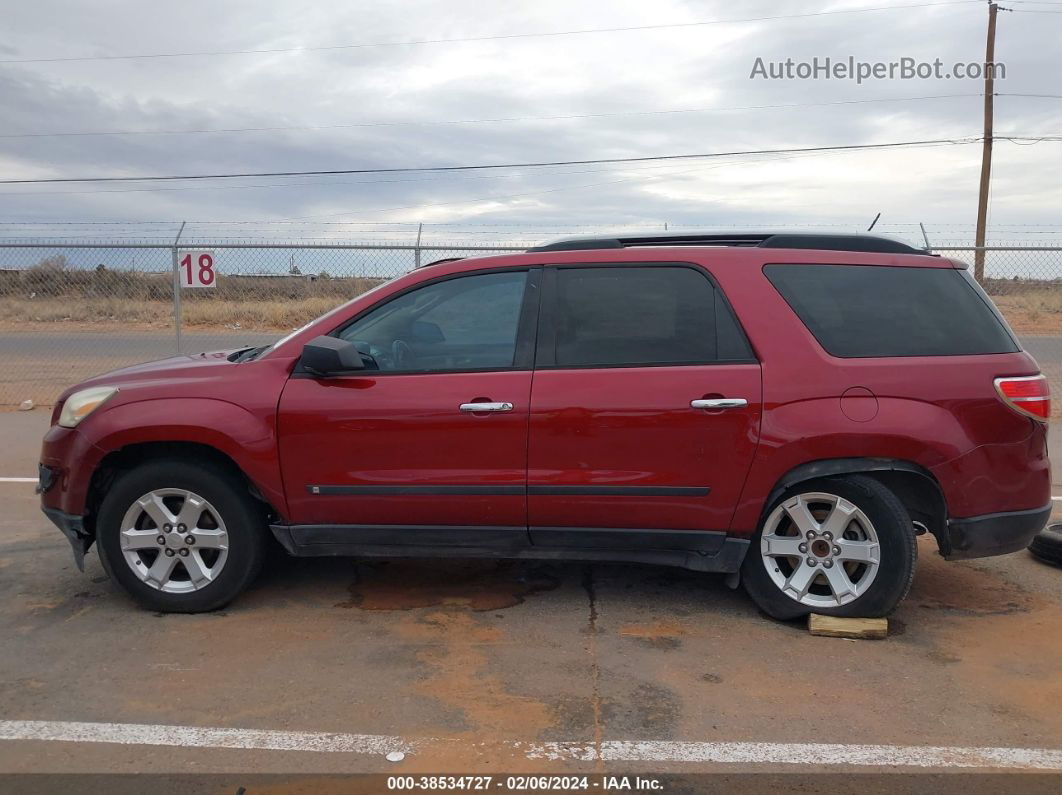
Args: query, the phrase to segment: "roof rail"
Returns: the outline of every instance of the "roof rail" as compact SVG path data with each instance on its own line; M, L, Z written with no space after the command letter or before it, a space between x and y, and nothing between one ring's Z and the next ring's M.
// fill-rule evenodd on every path
M613 249L634 247L703 246L808 249L819 250L932 255L925 250L888 237L864 234L834 234L768 232L764 233L734 233L672 234L630 237L599 237L562 239L527 249L531 252Z

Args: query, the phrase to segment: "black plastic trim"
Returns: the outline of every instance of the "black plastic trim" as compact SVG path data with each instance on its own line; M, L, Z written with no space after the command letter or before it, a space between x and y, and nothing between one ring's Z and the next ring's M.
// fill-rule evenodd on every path
M96 538L84 527L84 516L69 514L57 509L42 506L42 510L64 535L70 543L77 567L83 574L84 570L84 557Z
M38 483L35 489L35 493L39 495L47 492L54 485L58 478L58 471L51 467L38 463Z
M561 495L580 496L644 496L659 497L682 496L708 496L711 490L708 486L592 486L572 485L529 485L526 492L530 496Z
M327 525L297 525L285 526L294 548L341 546L355 548L387 547L393 550L413 546L430 546L443 549L471 547L507 550L527 546L529 541L526 527L486 526L467 527L423 525Z
M308 493L319 495L459 495L465 496L482 495L525 495L525 485L501 485L497 486L477 485L310 485L305 486Z
M887 237L865 234L834 234L752 232L748 233L702 233L672 234L645 236L572 238L559 240L528 249L529 252L617 249L632 247L707 246L777 248L907 254L934 256L930 252Z
M526 527L470 527L323 525L270 525L273 534L288 553L298 557L325 556L520 559L551 560L606 561L670 566L705 572L732 573L739 570L750 544L747 538L726 537L725 533L710 531L676 531L576 528L535 528L531 531L553 542L532 544Z
M943 556L949 561L1001 555L1025 549L1047 524L1052 512L1052 502L1041 508L989 514L974 517L949 519L947 529L951 549Z
M578 496L620 496L643 497L708 496L711 489L706 486L613 486L555 485L528 486L520 485L321 485L309 484L305 487L307 492L316 495L434 495L438 496L449 495L471 496L476 495L525 495L538 496L555 495Z
M530 527L529 532L532 544L539 546L562 548L600 548L617 550L634 549L678 550L708 554L716 554L722 547L727 537L726 533L721 531L567 527Z

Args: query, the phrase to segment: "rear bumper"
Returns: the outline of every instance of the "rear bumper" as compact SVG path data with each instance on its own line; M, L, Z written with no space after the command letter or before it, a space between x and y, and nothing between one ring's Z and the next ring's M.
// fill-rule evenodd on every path
M1025 549L1033 539L1048 523L1052 510L1052 504L1048 503L1044 508L989 514L967 518L949 520L947 530L949 545L943 556L949 560L956 560L1001 555Z

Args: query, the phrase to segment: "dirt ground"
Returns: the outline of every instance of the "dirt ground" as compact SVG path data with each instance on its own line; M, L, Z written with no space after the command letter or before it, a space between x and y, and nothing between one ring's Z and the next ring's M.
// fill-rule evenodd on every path
M73 564L67 543L38 510L32 484L0 483L0 721L68 721L363 734L408 739L416 749L394 764L381 755L34 740L0 740L0 773L26 771L310 773L654 770L658 773L718 769L718 764L668 761L603 763L568 753L555 760L527 753L531 746L598 748L616 741L671 744L714 742L1034 748L1062 749L1062 570L1033 560L1027 553L967 562L944 562L923 538L915 587L892 619L884 642L811 637L801 625L770 621L718 577L671 569L628 565L564 563L273 558L258 584L229 608L202 616L164 615L138 610L108 582L93 551L82 575ZM32 476L38 440L48 420L44 413L0 414L0 476Z

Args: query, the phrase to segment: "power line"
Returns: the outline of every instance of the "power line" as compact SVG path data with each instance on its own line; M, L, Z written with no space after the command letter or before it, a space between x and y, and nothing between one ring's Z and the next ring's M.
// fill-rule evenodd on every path
M471 175L455 177L446 174L433 176L393 179L353 180L329 180L323 181L233 185L206 185L200 184L189 186L141 188L123 188L103 190L87 190L32 192L24 190L0 191L0 196L27 196L92 195L122 193L169 192L266 189L279 188L285 189L322 186L327 187L340 187L352 185L370 185L416 183L429 183L455 179L466 181L477 180L518 179L528 176L517 171L513 173L484 175ZM609 168L549 172L550 176L607 173ZM655 170L669 167L666 165L650 165L631 170Z
M444 173L448 172L547 167L701 159L735 156L854 150L870 150L939 144L964 144L982 142L980 135L965 138L918 140L871 144L859 144L687 154L532 162L485 165L470 165L317 170L295 171L227 173L183 175L161 175L118 177L73 177L0 180L0 184L42 184L165 181L275 177L348 175L353 174L404 173ZM1013 136L1011 140L1026 140L1018 136ZM1036 140L1049 140L1049 135Z
M982 2L979 0L940 0L942 1L864 8L844 9L792 14L660 24L528 33L502 34L483 36L359 43L338 45L230 50L91 56L45 57L0 60L0 64L47 63L126 60L292 53L445 44L612 33L689 28L717 25L819 17L846 14L900 10L939 6L963 5Z
M641 177L630 177L612 181L561 187L500 196L496 195L466 198L461 200L356 210L360 213L373 213L457 205L485 201L497 201L601 186L636 181ZM829 154L856 150L861 147L827 147L808 150L769 150L761 154L781 154L776 157L767 157L746 161L733 161L712 166L701 166L680 171L657 175L649 175L648 179L659 179L687 174L699 170L751 163L769 162L796 158L809 152ZM301 220L352 214L348 211L290 218L285 220ZM940 146L957 143L953 141L918 143L911 146Z
M1044 94L1024 93L996 92L994 96L1011 97L1045 98L1062 99L1062 95L1058 94ZM978 96L982 96L979 93Z
M506 117L472 119L372 122L326 125L308 125L175 130L125 130L0 134L0 139L15 139L59 137L180 135L319 130L392 127L480 124L536 121L550 121L698 113L706 113L795 108L836 106L858 104L980 97L981 93L957 93L906 97L877 98L808 103L788 103L710 108L665 109L641 111L623 111L579 114ZM1015 94L1010 96L1051 96Z

